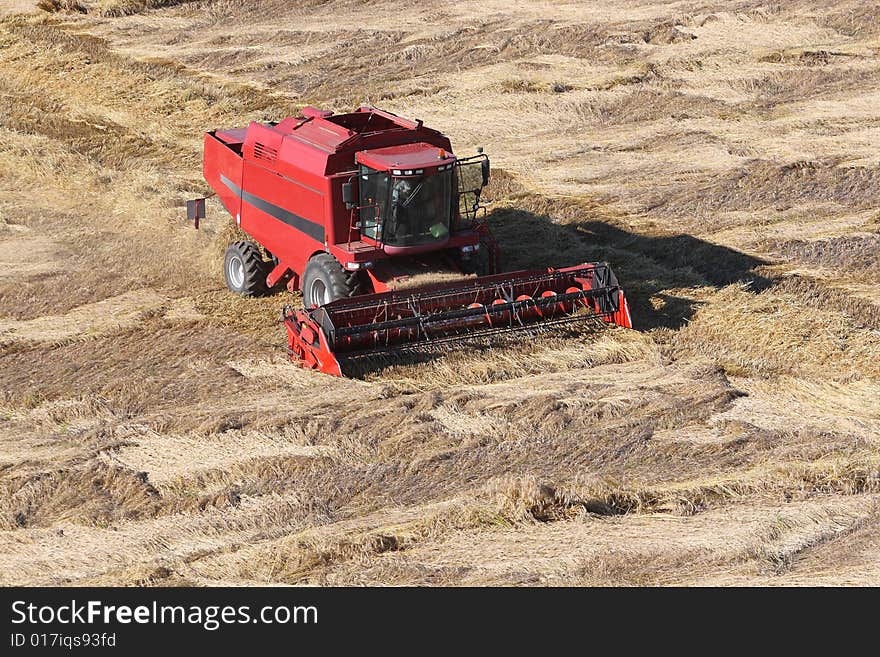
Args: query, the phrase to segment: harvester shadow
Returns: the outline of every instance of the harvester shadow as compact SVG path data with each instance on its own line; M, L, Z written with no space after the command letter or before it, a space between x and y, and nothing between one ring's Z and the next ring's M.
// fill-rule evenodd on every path
M607 261L616 274L627 296L635 330L648 330L656 328L679 329L691 319L700 303L687 296L687 288L711 286L720 287L736 283L746 283L754 293L765 289L771 281L758 273L758 269L767 263L759 258L685 234L647 236L627 231L608 222L593 220L558 224L551 216L517 208L498 208L489 213L488 221L502 251L502 271L569 266L591 261ZM449 350L429 349L425 351L399 352L389 355L341 364L347 376L361 379L391 367L423 364L454 353L454 348ZM514 336L489 343L463 340L461 345L467 345L471 351L481 351L518 344Z
M757 273L758 268L769 263L758 258L684 234L648 236L627 231L607 222L594 220L562 224L554 222L551 217L516 208L501 208L489 213L488 221L501 247L503 267L508 270L566 266L591 261L607 261L617 276L629 302L634 328L644 330L660 327L678 329L694 315L699 302L675 293L683 288L706 286L720 287L735 283L747 283L754 292L764 290L771 281Z
M586 262L607 261L617 276L629 303L634 328L641 331L657 328L679 329L692 318L700 302L686 296L688 288L711 286L720 287L736 283L747 284L753 292L759 292L770 285L771 281L758 273L759 268L769 263L759 258L685 234L649 236L628 231L605 221L593 220L558 223L548 214L535 213L525 209L510 207L494 209L488 216L488 222L502 252L502 271L570 266ZM462 340L460 347L415 349L347 360L341 357L340 364L346 377L362 379L391 367L424 364L449 355L466 345L471 352L488 350L518 344L515 336L503 336L490 340Z

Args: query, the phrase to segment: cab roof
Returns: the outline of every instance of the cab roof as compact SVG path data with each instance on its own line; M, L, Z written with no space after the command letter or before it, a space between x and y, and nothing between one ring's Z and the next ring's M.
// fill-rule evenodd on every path
M358 152L356 158L358 163L379 171L397 170L409 171L450 164L454 161L454 157L446 150L424 142L415 143L367 150Z

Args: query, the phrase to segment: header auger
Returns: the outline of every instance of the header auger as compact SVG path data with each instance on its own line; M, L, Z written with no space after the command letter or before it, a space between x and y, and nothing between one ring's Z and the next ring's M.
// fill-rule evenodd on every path
M457 159L446 136L423 125L374 108L364 107L345 115L305 107L301 116L276 123L252 123L246 128L212 131L205 135L204 176L238 224L254 241L240 241L228 247L223 270L229 290L248 297L284 282L291 291L302 289L304 309L283 309L291 357L303 366L339 376L365 370L364 363L386 363L393 357L417 352L443 350L462 344L492 344L497 337L566 329L591 322L632 326L624 293L607 263L589 263L564 268L500 273L500 251L481 213L480 194L490 177L489 160L484 154ZM204 203L200 200L189 203L189 215L197 222L203 215ZM434 277L446 281L412 286L417 280Z

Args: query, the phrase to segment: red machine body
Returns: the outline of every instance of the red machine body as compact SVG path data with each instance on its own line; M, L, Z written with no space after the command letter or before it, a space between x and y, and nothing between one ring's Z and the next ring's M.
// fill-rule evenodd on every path
M479 194L489 177L489 161L484 155L462 159L454 157L448 137L421 124L374 108L363 107L344 115L305 107L300 117L289 117L277 123L252 123L245 128L211 131L204 137L204 176L241 229L268 252L268 262L256 245L240 241L224 266L230 289L246 296L285 280L289 290L304 289L304 310L284 309L291 356L303 366L338 375L345 373L343 362L477 337L571 324L589 318L631 327L626 299L607 263L589 263L573 267L499 274L499 249L479 211ZM434 266L456 269L458 276L453 282L403 291L395 289L410 262L419 262L418 272ZM478 253L480 266L471 266Z
M204 176L240 227L279 260L269 277L270 288L287 274L289 289L297 289L308 259L321 252L329 252L347 271L389 258L480 244L480 234L470 223L460 223L445 242L419 246L392 246L361 234L355 210L346 207L342 194L342 185L356 176L359 163L380 171L423 171L429 174L440 167L452 167L456 161L447 137L417 121L411 121L374 108L362 107L350 114L337 114L305 107L302 118L289 117L276 124L253 122L246 128L207 132L204 139ZM369 283L376 292L389 289L380 268L370 267Z

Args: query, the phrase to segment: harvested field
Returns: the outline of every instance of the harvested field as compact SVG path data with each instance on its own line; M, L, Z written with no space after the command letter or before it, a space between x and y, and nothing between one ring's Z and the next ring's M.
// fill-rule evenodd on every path
M880 46L880 11L861 1L597 2L307 2L223 0L16 0L0 8L0 585L302 584L539 585L880 584ZM608 260L628 293L637 330L612 329L411 363L345 381L300 370L287 361L279 309L300 299L286 292L250 301L225 292L219 260L237 231L215 199L199 232L185 224L183 201L209 191L201 176L201 132L286 116L306 104L342 110L369 103L438 127L464 156L483 146L494 162L488 215L509 269Z

